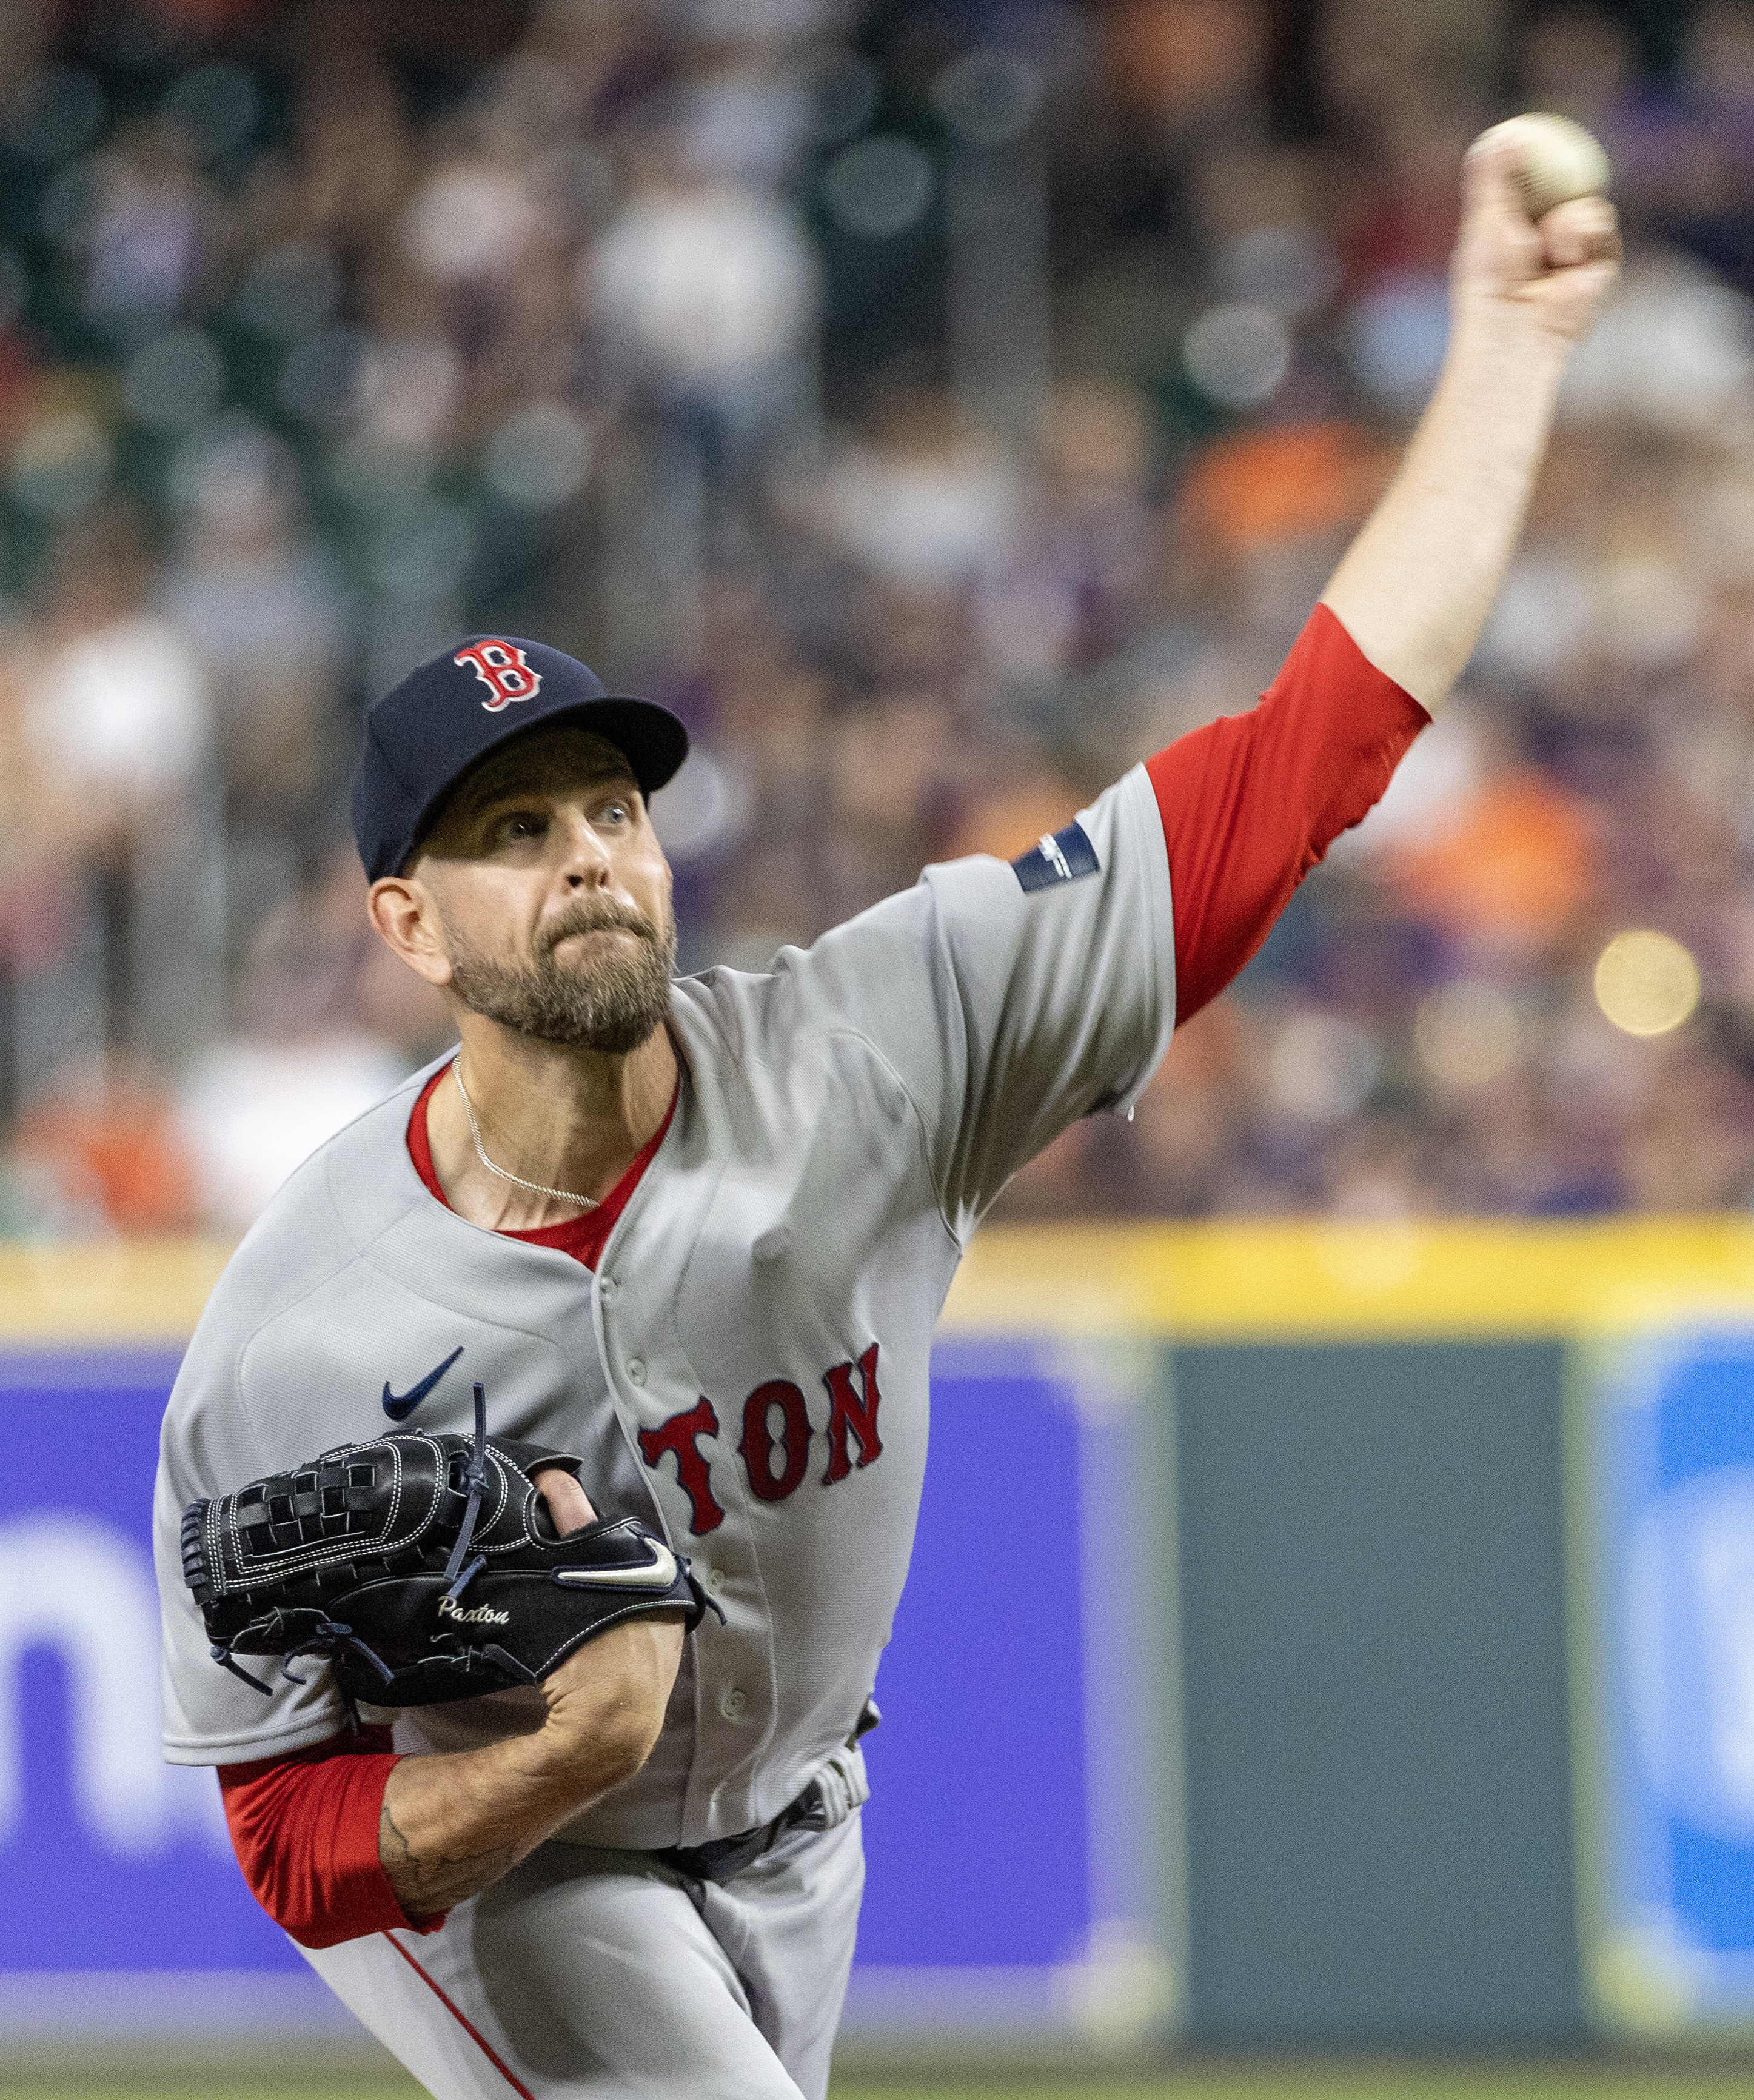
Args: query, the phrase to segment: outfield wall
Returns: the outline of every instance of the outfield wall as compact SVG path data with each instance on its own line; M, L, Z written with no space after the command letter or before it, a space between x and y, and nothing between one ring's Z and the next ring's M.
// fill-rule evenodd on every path
M867 1831L871 1876L846 2032L865 2044L1014 2049L1195 2045L1564 2045L1597 2033L1713 2034L1754 2015L1754 1224L1736 1220L1547 1226L1261 1226L992 1232L979 1238L947 1308L934 1365L933 1450L913 1575L881 1672ZM147 1503L162 1397L223 1249L0 1250L0 1390L11 1463L0 1471L0 2033L340 2037L348 2023L241 1887L208 1780L159 1765Z

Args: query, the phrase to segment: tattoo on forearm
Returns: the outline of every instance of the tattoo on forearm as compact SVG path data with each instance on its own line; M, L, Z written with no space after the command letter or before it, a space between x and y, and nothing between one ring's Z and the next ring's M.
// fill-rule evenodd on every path
M442 1910L477 1893L509 1869L519 1856L517 1846L510 1845L476 1854L422 1855L395 1821L387 1796L381 1809L378 1854L390 1883L403 1908L412 1917Z

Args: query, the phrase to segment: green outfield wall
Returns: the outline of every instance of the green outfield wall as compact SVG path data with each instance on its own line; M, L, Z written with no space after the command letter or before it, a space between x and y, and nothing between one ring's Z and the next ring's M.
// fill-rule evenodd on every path
M1189 1930L1188 2022L1202 2040L1269 2045L1314 2038L1387 2044L1564 2042L1580 2032L1561 1510L1563 1348L1552 1342L1376 1342L1205 1346L1170 1352L1179 1522Z
M1204 2046L1555 2047L1631 2031L1656 2038L1712 2032L1691 1948L1630 1954L1606 1919L1615 1776L1602 1740L1588 1489L1595 1372L1622 1352L1698 1329L1754 1330L1754 1222L1735 1217L1554 1224L1284 1223L991 1234L979 1241L946 1312L948 1328L1150 1338L1158 1365L1151 1427L1161 1582L1176 1594L1173 1762L1180 1776L1180 1854L1163 1869L1182 1908L1182 2038Z

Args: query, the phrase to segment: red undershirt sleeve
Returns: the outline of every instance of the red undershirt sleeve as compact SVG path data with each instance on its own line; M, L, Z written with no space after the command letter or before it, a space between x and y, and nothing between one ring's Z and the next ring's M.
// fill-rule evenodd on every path
M1179 739L1147 762L1164 826L1171 878L1176 955L1177 1025L1187 1021L1227 985L1256 952L1297 885L1341 832L1359 821L1383 792L1399 760L1430 717L1417 702L1366 660L1336 615L1319 604L1261 704L1247 714L1219 720Z
M413 1921L406 1917L379 1861L379 1820L387 1776L396 1762L389 1728L373 1726L277 1758L221 1767L219 1776L231 1840L247 1884L265 1911L300 1945L323 1948L386 1930L433 1932L444 1924L444 1912Z

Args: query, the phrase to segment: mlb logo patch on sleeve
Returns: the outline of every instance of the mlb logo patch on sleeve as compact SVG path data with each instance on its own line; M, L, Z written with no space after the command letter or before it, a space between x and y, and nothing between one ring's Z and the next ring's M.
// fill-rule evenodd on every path
M1056 833L1044 835L1036 845L1011 863L1023 890L1033 891L1073 880L1098 871L1099 863L1093 846L1076 820Z

